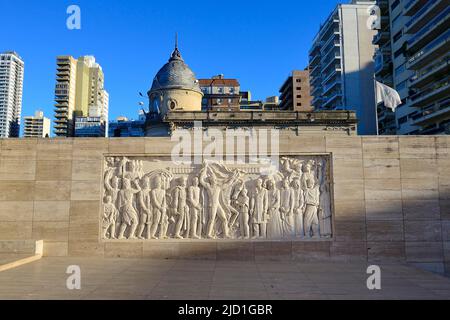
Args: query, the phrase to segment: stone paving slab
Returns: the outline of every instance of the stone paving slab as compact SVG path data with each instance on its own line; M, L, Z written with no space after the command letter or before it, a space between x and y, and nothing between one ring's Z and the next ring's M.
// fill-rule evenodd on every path
M253 300L354 299L450 299L450 278L435 274L404 264L382 264L382 290L372 292L366 288L367 273L367 263L329 263L271 262L201 261L125 259L83 258L44 258L33 263L0 273L0 299L75 300L91 299L110 300L136 299L159 300L171 299L178 300ZM71 265L81 266L82 289L71 291L66 288L67 268Z

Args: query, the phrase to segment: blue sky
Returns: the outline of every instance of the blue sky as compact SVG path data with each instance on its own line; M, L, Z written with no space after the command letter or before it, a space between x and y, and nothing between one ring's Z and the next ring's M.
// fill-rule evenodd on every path
M242 90L251 90L254 99L263 99L267 96L276 95L281 85L291 70L304 68L307 64L310 45L320 25L339 1L335 0L306 1L300 0L257 1L253 0L201 1L105 0L66 1L62 0L16 1L0 0L0 51L16 50L25 61L25 74L22 116L33 114L35 109L42 109L48 117L53 118L53 96L55 81L55 59L57 55L94 55L103 68L105 75L105 86L110 95L110 120L122 114L135 119L140 99L138 91L147 92L157 71L167 60L174 46L174 35L178 31L180 49L184 58L199 79L222 73L227 77L239 78ZM66 29L67 7L73 3L81 7L82 30L70 30Z

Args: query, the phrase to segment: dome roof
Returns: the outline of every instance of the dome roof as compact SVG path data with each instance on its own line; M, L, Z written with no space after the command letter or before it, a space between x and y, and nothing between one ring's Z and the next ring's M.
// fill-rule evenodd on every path
M196 91L202 93L197 79L192 71L184 61L177 47L176 47L171 56L169 60L160 70L155 77L150 92L158 90L167 89L184 89Z

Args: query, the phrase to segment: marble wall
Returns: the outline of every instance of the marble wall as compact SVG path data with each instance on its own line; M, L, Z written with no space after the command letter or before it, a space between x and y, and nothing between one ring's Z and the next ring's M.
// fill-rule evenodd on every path
M104 190L105 157L112 155L116 157L142 157L146 159L168 156L175 143L166 138L114 139L44 139L0 140L0 240L20 240L41 239L45 241L44 254L48 256L85 256L205 259L278 259L314 260L327 259L339 260L402 261L441 272L450 268L450 137L441 136L435 137L361 137L305 136L283 135L280 139L280 153L287 157L329 157L332 218L332 238L294 239L287 238L255 240L248 239L215 239L121 240L104 239L102 222Z

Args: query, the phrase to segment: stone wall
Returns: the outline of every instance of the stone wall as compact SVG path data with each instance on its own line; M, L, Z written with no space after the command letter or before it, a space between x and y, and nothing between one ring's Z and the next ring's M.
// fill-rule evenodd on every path
M207 259L280 259L315 260L319 259L410 262L426 268L441 272L450 270L450 137L347 137L282 135L280 141L280 153L285 155L320 154L331 154L332 162L334 198L333 239L316 241L175 241L127 241L105 242L101 239L100 215L102 202L102 177L104 156L108 154L134 156L162 156L170 154L174 143L167 138L87 139L18 140L0 140L0 240L45 240L44 256L84 256Z

